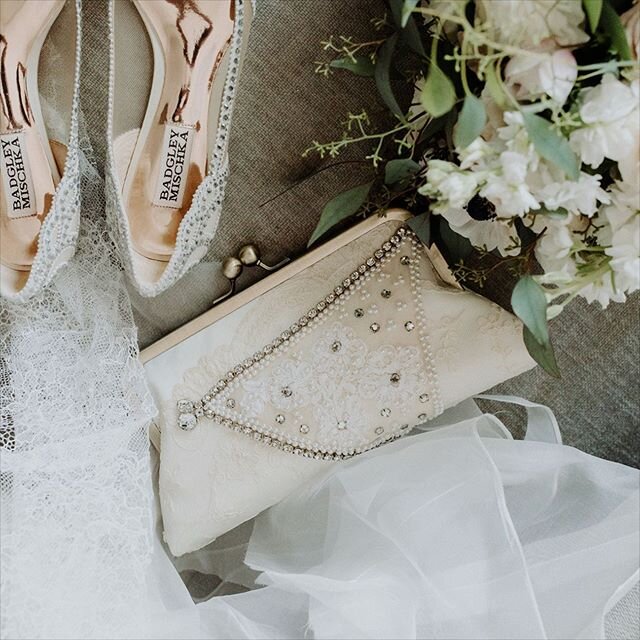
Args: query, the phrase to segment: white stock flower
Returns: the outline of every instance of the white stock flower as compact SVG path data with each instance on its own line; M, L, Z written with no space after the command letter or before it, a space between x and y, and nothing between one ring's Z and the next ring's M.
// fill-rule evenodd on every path
M576 266L571 256L571 251L574 244L574 227L570 225L571 219L563 220L555 220L537 215L534 229L538 232L545 230L541 238L537 241L535 249L536 259L544 270L548 280L548 274L554 274L551 279L558 279L557 274L561 274L563 279L576 273Z
M533 51L527 55L516 55L511 58L505 68L505 79L507 86L511 88L517 100L527 100L536 99L546 94L560 105L565 103L573 87L577 77L577 62L569 49L560 49L553 52L543 51L537 52Z
M500 171L488 175L485 185L480 190L480 195L486 198L495 206L496 214L500 217L524 216L531 210L539 209L540 205L530 191L527 183L527 179L530 168L529 158L521 153L514 151L504 151L500 156Z
M580 157L582 162L596 169L606 157L617 162L623 179L630 179L637 169L640 150L640 133L639 84L637 80L629 84L620 81L613 74L606 74L599 85L585 90L582 95L582 104L580 108L580 117L585 126L570 133L570 146Z
M535 197L539 199L549 211L564 209L571 214L577 215L581 214L590 217L594 216L598 212L599 203L609 203L610 199L606 191L600 187L601 176L581 172L577 181L560 178L555 181L550 181L540 188L535 190ZM548 176L551 172L546 172Z
M590 38L581 27L585 19L581 4L578 0L477 0L476 4L479 21L488 27L490 35L501 43L515 45L525 48L533 48L549 38L558 45L565 47L587 42Z
M605 249L605 254L611 257L610 266L614 273L615 287L627 293L632 293L640 288L640 189L637 180L635 183L622 181L615 184L611 190L611 204L603 208L603 212L609 224L611 237L609 242L610 246Z
M459 208L465 206L476 193L478 186L478 177L472 172L462 170L454 163L438 160L429 160L426 177L427 183L418 190L422 195L426 195L439 201L432 208L437 213L450 207Z

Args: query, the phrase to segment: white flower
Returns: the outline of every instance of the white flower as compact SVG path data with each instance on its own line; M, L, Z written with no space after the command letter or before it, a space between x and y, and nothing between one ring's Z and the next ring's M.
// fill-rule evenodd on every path
M571 251L574 244L574 229L570 219L559 221L538 215L534 229L539 232L546 228L544 233L537 243L535 249L536 258L544 270L546 278L541 279L545 281L559 280L557 274L561 274L563 280L575 274L576 266L571 256ZM553 274L551 278L546 274Z
M634 0L633 6L620 16L620 19L625 31L633 59L638 60L640 57L640 0Z
M527 55L517 55L512 57L505 68L505 79L507 84L513 91L517 99L524 100L536 99L545 94L561 105L566 101L573 87L577 77L577 62L569 49L560 49L554 52L543 51L531 53Z
M581 214L590 217L594 216L598 210L599 203L610 203L610 198L600 185L601 176L581 172L578 181L560 179L557 181L549 182L539 189L535 190L535 195L545 206L550 211L564 209L571 214L577 215Z
M585 126L571 133L570 138L570 145L585 163L596 169L606 157L617 162L623 179L630 179L630 174L637 170L640 144L640 113L638 104L639 82L635 81L629 84L620 81L613 74L606 74L600 84L583 92L580 116Z
M437 160L431 160L428 164L428 169L426 177L428 183L419 189L419 193L441 200L440 204L436 203L433 208L436 213L441 209L452 207L464 207L476 193L478 185L478 178L473 172L461 170L457 165L449 162Z
M530 191L526 180L530 169L528 157L515 151L504 151L500 156L500 172L489 174L484 186L480 190L480 195L488 199L495 207L497 216L505 218L515 216L523 216L531 210L539 209L540 205Z
M587 42L590 37L580 28L585 19L581 4L578 0L478 0L476 3L478 19L489 28L490 35L502 43L517 45L523 48L533 48L549 38L558 45L565 47Z
M603 212L608 222L611 236L609 242L610 246L605 249L605 253L612 258L609 264L614 273L615 287L627 293L632 293L640 288L640 190L637 182L618 182L611 189L611 204L604 208Z
M471 217L465 208L450 208L440 213L448 222L454 232L468 239L472 245L490 251L497 249L502 256L518 255L520 251L520 241L514 228L508 221L495 218L487 220L477 220Z

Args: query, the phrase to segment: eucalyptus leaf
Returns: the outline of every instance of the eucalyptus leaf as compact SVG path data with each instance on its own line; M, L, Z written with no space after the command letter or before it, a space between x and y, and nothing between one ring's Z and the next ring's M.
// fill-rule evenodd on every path
M369 182L365 184L360 185L338 195L328 202L323 209L318 223L308 243L308 247L335 225L355 214L365 202L373 182Z
M435 118L437 118L447 113L453 108L456 98L456 94L454 86L450 79L445 75L438 65L434 58L432 58L427 79L424 84L421 94L421 102L427 112Z
M579 179L580 171L578 158L571 148L567 140L554 130L546 119L531 113L523 112L524 124L530 139L540 156L553 163L564 171L568 178L575 180Z
M543 345L538 342L526 326L523 329L523 335L524 343L530 355L545 371L554 377L561 378L560 371L555 356L552 344L548 341Z
M365 77L373 77L375 72L375 66L368 56L355 56L355 60L348 57L339 58L334 60L329 63L329 66L333 68L348 70L357 75Z
M408 47L420 56L426 58L426 54L419 31L414 18L411 14L411 10L405 15L405 0L389 0L389 3L393 19L398 28L400 40L408 45ZM415 7L418 1L407 0L407 2L413 2Z
M487 116L484 104L480 99L473 95L467 95L466 97L456 125L454 129L453 138L454 143L457 149L463 149L470 145L482 132L487 122Z
M385 170L385 179L384 181L386 185L391 185L406 179L412 176L419 171L420 165L410 158L405 158L403 159L393 159L386 163Z
M473 249L473 247L469 240L453 231L444 217L440 216L439 233L442 240L448 252L455 262L470 255Z
M596 31L599 23L603 4L603 0L582 0L583 7L588 19L589 25L592 33Z
M411 218L407 223L412 230L423 244L428 247L431 243L431 213L428 211Z
M529 275L524 275L517 283L512 293L511 300L512 309L540 344L545 346L549 341L549 337L547 321L547 303L543 288Z
M621 60L631 60L632 58L629 45L624 28L616 11L607 0L604 0L602 4L602 10L600 18L600 24L601 28L610 38L612 47L618 54Z
M403 28L406 27L408 21L413 11L417 5L420 0L404 0L402 8L401 18L400 23Z
M391 65L395 48L397 43L398 35L394 34L380 47L374 73L377 88L382 99L388 108L400 119L404 119L403 113L396 99L391 86Z

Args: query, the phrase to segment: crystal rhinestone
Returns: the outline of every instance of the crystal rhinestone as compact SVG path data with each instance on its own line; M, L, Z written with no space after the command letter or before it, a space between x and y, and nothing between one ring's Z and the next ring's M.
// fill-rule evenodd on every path
M340 430L345 430L347 427L347 422L344 420L339 420L337 423L337 429Z
M305 316L299 320L299 324L304 327L305 326L308 324L308 318Z
M300 326L298 323L294 323L291 327L291 331L292 333L296 333L300 330Z
M383 433L384 432L384 428L382 427L378 427L375 429L375 433L379 435Z
M253 431L250 426L246 426L242 428L242 433L247 434L252 434L253 432Z
M299 427L299 431L304 434L310 433L309 432L310 429L308 425L304 424Z
M235 400L233 398L229 398L226 402L226 406L229 408L235 408L236 404Z
M385 242L382 246L383 250L386 252L390 251L392 248L392 246L390 242Z
M398 245L401 243L401 238L397 235L395 235L390 238L390 242L395 245L397 246Z
M364 311L362 308L358 308L354 310L354 315L356 318L360 318L364 316Z
M197 423L197 419L195 415L190 413L182 413L179 417L179 427L184 430L187 431L194 429Z
M340 286L335 287L334 292L337 296L339 296L344 292L344 288L343 287L339 285Z
M254 440L261 441L263 438L262 434L258 433L259 432L254 432L253 436Z
M285 330L281 335L280 337L285 341L290 339L291 335L291 331L289 330Z
M428 416L427 415L426 413L422 413L418 415L418 420L420 420L422 422L426 421Z
M375 266L375 259L373 258L369 258L368 260L367 258L366 264L368 267L372 267Z
M321 312L322 311L326 308L327 305L325 301L323 300L317 304L316 309Z
M391 414L391 409L389 408L384 408L380 411L380 415L383 417L389 417Z
M384 251L380 250L376 250L374 254L375 258L379 260L383 257L384 257Z
M189 413L193 411L193 403L189 400L183 399L178 401L177 406L180 413Z
M333 303L334 302L336 297L334 293L330 293L332 294L327 295L325 299L325 301L329 304Z
M264 443L268 445L271 443L271 437L267 436L263 436L263 443Z
M387 289L383 289L381 292L381 296L386 299L390 298L391 296L391 291Z
M335 353L336 352L340 351L340 350L342 346L341 342L336 340L336 341L333 342L331 346L331 351Z
M429 399L429 394L425 393L424 393L419 396L420 403L426 403Z
M230 428L235 425L234 424L233 421L227 418L222 421L222 425L228 428Z
M264 354L268 355L273 352L273 347L270 343L269 345L265 346L263 350L263 352Z
M360 265L360 267L358 269L359 273L362 274L366 273L367 269L367 266L365 265Z
M307 316L310 320L311 319L315 318L318 314L317 310L314 308L315 309L311 309L307 314Z
M244 365L240 364L236 366L233 371L236 376L242 373L244 369Z
M293 448L292 445L288 444L284 444L286 445L283 445L283 451L288 452L286 453L291 453L293 452Z
M283 424L285 421L285 416L281 414L277 414L275 418L276 423L281 424Z
M380 329L380 325L376 322L375 322L370 325L370 330L375 333L379 331Z
M397 234L401 237L403 237L407 234L407 230L405 227L401 227L397 230Z
M404 327L406 330L407 331L411 331L415 328L415 324L411 321L407 321L404 325Z
M212 398L212 395L210 393L206 393L208 394L205 394L204 398L203 398L205 402L209 402Z
M411 258L408 256L402 256L400 260L401 264L406 266L411 264Z
M355 271L351 273L350 277L352 281L359 279L360 275L358 271Z
M351 283L351 281L349 277L342 282L342 285L345 289L349 287Z
M202 407L199 407L195 409L194 413L196 417L201 417L204 415L204 411Z
M292 390L288 387L283 387L281 390L281 394L285 397L290 397L292 394Z
M390 377L390 382L395 385L397 385L400 381L401 377L399 373L392 373Z

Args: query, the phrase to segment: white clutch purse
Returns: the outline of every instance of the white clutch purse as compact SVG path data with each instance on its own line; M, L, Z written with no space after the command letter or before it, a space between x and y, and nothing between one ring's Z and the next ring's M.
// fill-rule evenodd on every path
M522 341L522 327L518 319L496 305L457 286L437 250L426 248L405 224L409 214L395 209L382 218L368 219L211 310L144 350L142 355L151 388L161 412L151 432L154 443L160 450L160 497L166 541L175 556L194 551L285 497L292 489L335 464L400 437L459 402L534 366Z

